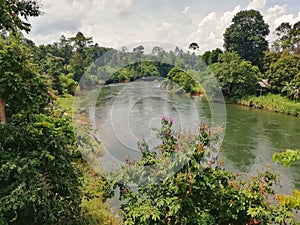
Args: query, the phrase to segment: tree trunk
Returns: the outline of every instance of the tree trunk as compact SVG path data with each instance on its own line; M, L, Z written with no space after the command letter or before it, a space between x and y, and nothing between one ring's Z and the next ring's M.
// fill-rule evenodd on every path
M5 107L6 103L6 99L4 98L0 98L0 123L4 123L6 122Z

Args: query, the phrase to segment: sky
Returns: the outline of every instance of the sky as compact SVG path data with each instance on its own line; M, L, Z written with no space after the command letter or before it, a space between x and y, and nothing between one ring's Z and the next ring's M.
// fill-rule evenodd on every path
M51 44L58 41L61 35L68 37L75 36L78 31L81 31L85 36L93 38L93 41L101 46L117 48L134 43L148 41L156 41L169 43L186 50L191 42L198 42L200 53L223 46L223 36L225 29L229 26L234 15L241 10L250 9L259 10L270 27L271 35L267 38L272 41L274 29L283 22L289 22L293 24L300 21L300 0L294 0L195 0L40 0L42 7L43 15L36 18L29 18L32 25L32 30L26 37L31 39L37 44Z

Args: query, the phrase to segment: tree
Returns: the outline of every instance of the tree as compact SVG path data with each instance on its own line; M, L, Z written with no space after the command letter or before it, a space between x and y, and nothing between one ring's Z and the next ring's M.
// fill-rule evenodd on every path
M263 65L262 72L264 72L264 73L269 69L271 65L277 61L280 57L280 53L278 52L270 51L266 51L264 52Z
M84 73L86 67L84 59L84 56L78 52L75 52L72 57L70 61L70 70L73 74L73 79L77 82L79 82Z
M255 86L261 75L259 70L257 66L253 66L250 61L246 61L241 59L236 53L229 52L225 52L219 56L219 62L212 64L209 68L218 80L223 90L224 94L234 97L238 98L243 96L255 94L256 90Z
M275 30L276 40L275 40L273 45L276 51L284 51L285 49L289 49L291 46L291 32L292 26L288 23L282 22Z
M300 54L300 21L296 23L293 26L293 27L290 32L291 34L292 51L297 54Z
M152 49L152 55L157 56L161 56L166 54L165 50L161 47L157 46L154 46Z
M140 46L138 46L134 48L133 47L133 52L139 55L142 55L144 52L144 48L141 44Z
M199 49L199 45L195 42L193 42L189 45L189 49L192 49L193 51L193 52Z
M48 54L46 60L47 65L47 70L45 71L47 74L49 81L51 81L51 85L52 89L57 91L59 95L63 94L62 84L60 78L61 75L63 71L64 67L63 65L64 59L59 57L56 57L50 54Z
M289 53L293 53L300 54L300 21L299 21L292 26L291 24L285 22L283 23L275 29L275 34L277 37L273 44L274 49L278 52L283 52L285 51Z
M174 51L175 55L181 57L184 53L182 49L180 49L177 45Z
M26 30L24 31L29 32L31 28L31 26L27 19L30 17L36 17L40 15L41 14L40 7L37 1L31 0L27 1L23 0L1 0L0 3L0 30L15 31L22 30Z
M0 38L0 122L5 124L7 114L11 115L17 113L21 113L38 112L46 106L47 102L47 87L43 78L38 74L37 70L33 64L33 59L27 48L22 44L19 38L12 37L5 38Z
M73 53L73 49L71 43L71 41L67 39L64 35L62 35L58 44L58 49L59 51L57 52L58 56L62 58L64 62L64 69L66 73L67 71L67 65L69 65L70 61L71 58Z
M270 89L275 93L281 93L285 95L287 95L293 98L298 96L299 89L300 83L300 56L298 55L283 55L283 56L279 58L276 62L272 63L269 69L266 73L268 80L269 78Z
M73 43L73 46L77 52L83 54L84 48L89 46L93 41L91 37L85 37L83 33L79 31L76 35L75 37L72 37L68 39Z
M173 67L168 73L166 78L174 82L179 85L179 87L183 89L186 93L196 94L202 92L201 89L200 85L191 75L176 67Z
M203 54L201 58L206 64L206 65L210 65L214 63L218 62L219 55L223 53L223 51L221 49L217 48L211 51L207 51Z
M250 61L255 65L261 67L261 61L263 57L263 52L268 49L268 43L266 37L269 33L269 26L264 21L262 16L259 11L253 10L245 10L237 13L232 20L232 24L227 28L224 34L224 48L228 51L235 52L243 59Z

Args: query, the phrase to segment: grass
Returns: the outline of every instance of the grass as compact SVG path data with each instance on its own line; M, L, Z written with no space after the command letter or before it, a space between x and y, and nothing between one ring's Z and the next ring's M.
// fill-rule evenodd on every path
M55 102L56 105L63 110L65 110L69 113L72 114L73 103L74 97L71 95L68 94L66 95L56 97Z
M248 97L238 100L238 104L250 107L272 111L286 114L296 116L300 116L300 102L295 100L291 100L286 97L285 97L278 95L272 94L268 94L264 96L255 97L257 96L252 96Z

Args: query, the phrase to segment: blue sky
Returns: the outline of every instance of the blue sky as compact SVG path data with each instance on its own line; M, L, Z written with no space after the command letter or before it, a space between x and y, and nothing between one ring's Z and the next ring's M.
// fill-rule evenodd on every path
M185 49L192 42L198 42L201 52L218 47L222 47L223 43L223 34L225 30L230 24L232 17L239 11L243 9L255 9L261 11L265 20L270 26L271 33L282 22L287 22L294 23L300 20L300 4L299 0L228 0L224 1L216 0L106 0L42 0L42 8L44 15L37 18L29 19L32 23L32 31L27 37L39 44L43 44L52 43L58 40L62 34L68 37L73 36L79 31L83 32L87 36L93 37L93 40L102 46L113 47L119 47L141 41L160 41L167 42ZM272 41L272 35L268 38Z

